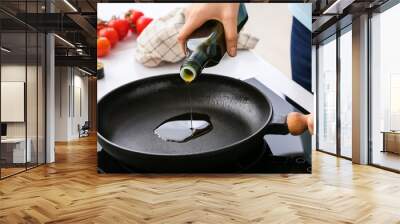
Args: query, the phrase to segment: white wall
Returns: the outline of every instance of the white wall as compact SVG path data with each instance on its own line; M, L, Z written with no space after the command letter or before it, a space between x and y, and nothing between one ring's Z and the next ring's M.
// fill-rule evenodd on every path
M24 118L25 86L25 82L9 82L1 81L1 108L6 108L3 110L1 110L1 122L24 122Z
M69 71L69 67L56 67L55 70L55 141L68 141L68 134L69 102L69 98L68 94L69 90L68 91L70 80Z
M1 81L4 82L8 81L11 82L24 82L26 87L26 108L24 104L22 108L18 108L23 115L26 111L27 119L20 122L7 122L7 138L24 138L25 134L29 140L32 153L32 161L35 162L38 157L40 163L44 163L44 144L45 146L44 137L45 132L44 107L44 98L45 100L44 91L44 75L42 72L42 67L22 64L3 64L1 67ZM16 108L5 107L3 106L0 110L14 113L18 113L14 111L9 110L16 110ZM2 95L2 98L7 98L7 95ZM37 153L40 155L37 157ZM2 92L4 94L3 89Z
M2 65L1 68L1 81L17 81L26 82L25 77L26 73L25 69L26 69L25 65L13 65L9 64L11 65ZM25 122L8 122L7 125L7 137L25 137ZM8 108L1 108L1 110L5 110Z
M75 113L73 113L73 117L71 127L72 127L71 132L72 139L73 138L77 138L79 133L78 132L78 124L82 126L86 120L87 122L88 120L88 80L87 76L80 76L84 73L80 73L77 69L76 71L75 69L74 84L74 93L73 91L74 96L72 96L74 99L74 107ZM75 73L78 71L78 75ZM78 101L80 100L81 102Z
M264 59L273 65L284 74L291 78L290 50L292 22L292 16L287 3L280 4L276 3L275 4L247 3L246 7L249 17L248 21L244 27L243 31L253 35L260 39L254 51ZM265 28L260 28L260 21L264 21L262 25Z
M78 138L78 124L83 125L84 122L88 120L88 78L77 69L69 67L56 67L56 80L55 103L55 118L56 122L55 129L56 129L55 136L55 141L68 141ZM80 104L81 106L82 113L80 113Z
M36 75L36 66L29 66L25 67L25 65L17 65L10 64L6 65L1 65L1 81L13 81L26 82L25 78L26 74L26 70L27 68L29 85L36 86L36 80L34 80L30 77L31 73ZM7 122L7 137L25 137L25 122ZM31 133L30 129L32 126L32 130L35 130L35 136L36 134L36 113L32 113L32 111L36 111L35 109L29 108L27 116L28 124L28 138L30 133ZM34 106L36 109L36 88L27 88L27 95L28 99L27 100L28 106ZM7 110L7 108L1 108L1 110ZM32 101L35 104L29 105Z

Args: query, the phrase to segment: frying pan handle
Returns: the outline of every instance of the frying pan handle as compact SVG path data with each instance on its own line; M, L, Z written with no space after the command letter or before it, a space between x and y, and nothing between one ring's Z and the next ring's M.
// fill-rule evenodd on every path
M266 134L279 134L284 135L289 134L296 135L300 135L304 133L307 129L312 135L313 131L313 119L311 114L306 115L296 112L292 112L285 116L279 116L272 120L272 122L267 126L266 130Z
M287 116L274 116L273 120L269 123L265 130L265 134L275 134L284 135L289 134L289 130L287 122Z

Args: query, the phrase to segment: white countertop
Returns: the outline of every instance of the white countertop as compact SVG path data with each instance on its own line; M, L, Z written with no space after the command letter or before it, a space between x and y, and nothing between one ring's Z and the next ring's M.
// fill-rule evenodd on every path
M313 111L314 105L313 95L285 75L269 63L261 58L252 51L238 51L237 57L231 58L226 55L217 66L204 69L204 73L211 73L229 76L243 80L254 77L279 95L285 95L309 111ZM118 43L116 47L112 49L109 55L99 60L104 63L105 77L97 81L97 99L99 99L112 90L126 83L147 77L170 73L178 73L180 64L167 64L154 68L149 68L144 66L136 61L134 56L136 43L136 37L133 35ZM98 5L98 17L102 19L108 19L113 15L119 15L131 8L138 9L144 12L145 14L155 18L162 15L178 5L176 4L163 3L153 4L149 3L111 4L104 3Z

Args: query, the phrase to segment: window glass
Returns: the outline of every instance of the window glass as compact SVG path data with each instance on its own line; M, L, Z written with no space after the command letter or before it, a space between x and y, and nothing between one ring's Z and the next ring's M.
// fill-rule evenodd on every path
M340 123L340 132L341 138L340 142L341 144L340 151L341 155L350 158L352 157L352 34L351 30L341 35L340 40Z
M27 126L25 114L26 112L26 76L27 72L26 61L26 35L25 31L10 31L3 29L1 31L1 76L1 104L0 108L1 112L1 123L2 127L0 152L1 156L0 164L1 170L1 177L5 177L26 170L26 162L30 162L31 156L31 141L27 140Z
M44 5L45 1L0 1L0 7L5 10L13 13L9 14L0 11L0 16L3 20L7 20L7 23L0 23L0 34L1 56L0 60L1 82L1 104L0 108L1 114L1 135L2 137L0 147L0 179L36 166L45 162L45 80L44 76L45 52L45 35L34 28L22 22L28 14L43 13ZM11 14L17 14L24 19L18 20L11 16ZM30 15L34 18L39 18L35 15Z
M400 5L397 5L379 14L374 15L371 20L372 61L371 86L371 109L370 113L372 124L371 123L372 156L372 163L393 169L400 170L400 97L400 65L399 61L400 43L400 27L398 23L400 20Z
M319 113L317 121L318 123L318 149L332 153L336 153L336 41L334 37L333 40L319 46L318 51L318 89L319 87L318 96L318 113Z

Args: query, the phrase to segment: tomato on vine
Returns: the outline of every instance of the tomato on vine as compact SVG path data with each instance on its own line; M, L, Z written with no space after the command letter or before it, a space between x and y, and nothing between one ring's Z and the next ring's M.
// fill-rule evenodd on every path
M97 40L97 57L103 57L110 53L111 45L109 41L106 37L99 37Z
M130 24L130 28L132 32L134 32L136 31L135 26L136 28L136 22L140 17L144 16L144 13L140 11L132 9L125 14L125 18Z
M102 37L106 37L110 42L111 43L111 47L114 47L118 41L119 40L119 36L117 31L113 28L111 27L107 27L102 29L99 31L99 36Z
M114 17L108 24L109 27L113 27L118 33L119 37L119 41L120 40L124 39L127 35L129 31L130 27L129 23L127 20L123 19L121 19Z
M151 23L153 19L148 17L143 16L139 18L136 22L136 31L139 36L140 34L148 25L149 24Z

